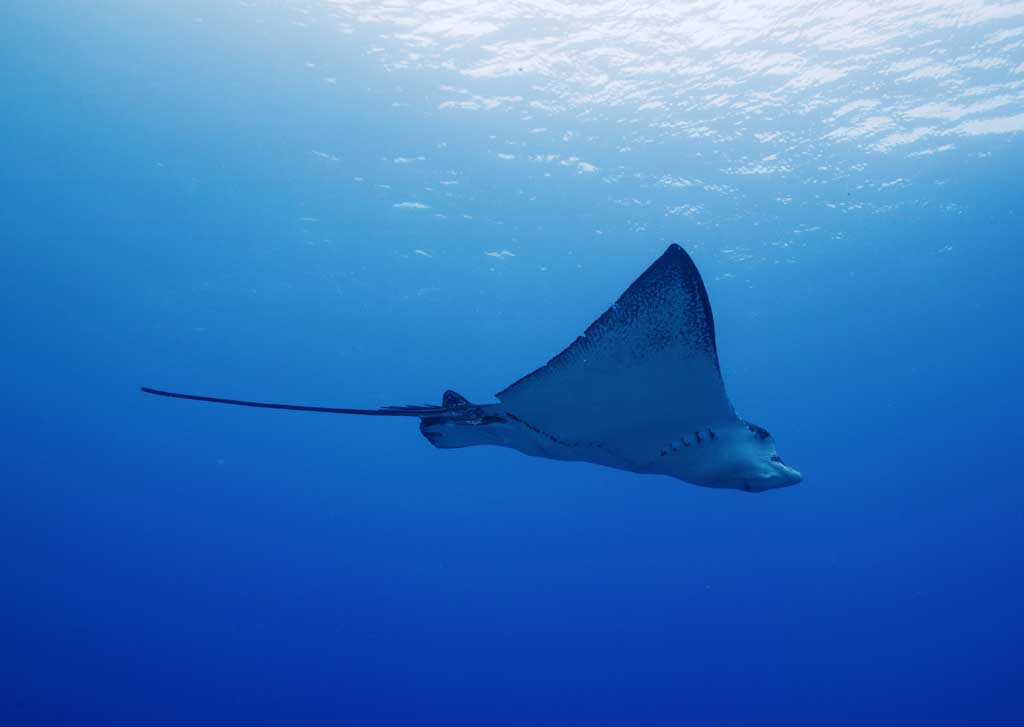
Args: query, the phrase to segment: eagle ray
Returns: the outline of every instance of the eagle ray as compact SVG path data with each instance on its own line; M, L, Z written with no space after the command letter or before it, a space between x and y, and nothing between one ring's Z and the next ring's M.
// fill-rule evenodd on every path
M547 363L496 394L498 404L474 404L453 391L445 391L441 405L390 406L372 410L270 403L178 393L144 387L143 392L174 398L250 407L358 415L419 417L421 433L437 448L457 448L486 444L509 447L529 455L560 460L583 461L643 474L662 474L707 487L761 491L796 484L803 476L780 460L769 432L738 417L727 396L718 361L713 315L704 283L690 256L674 243L576 340Z

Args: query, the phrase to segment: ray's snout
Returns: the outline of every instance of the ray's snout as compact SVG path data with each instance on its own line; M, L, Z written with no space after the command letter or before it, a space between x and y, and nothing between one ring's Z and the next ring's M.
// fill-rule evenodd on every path
M801 472L781 462L773 462L773 471L770 477L767 486L763 489L771 489L791 486L797 484L803 480L803 476Z
M802 473L794 468L787 465L777 453L773 453L770 457L770 471L767 479L772 483L768 486L772 488L784 487L794 485L802 481L803 477Z
M787 487L797 484L803 480L803 476L801 472L783 463L778 458L773 458L767 470L762 468L760 472L743 479L741 489L750 492L760 492Z
M798 484L803 480L803 476L801 472L793 468L784 465L785 475L785 484L780 486L788 486Z

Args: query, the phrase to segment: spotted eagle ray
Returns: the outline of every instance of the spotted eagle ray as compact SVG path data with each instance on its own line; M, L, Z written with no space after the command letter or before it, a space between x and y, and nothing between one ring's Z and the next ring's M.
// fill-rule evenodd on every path
M718 360L713 316L705 287L692 258L674 243L575 341L546 364L497 393L498 404L474 404L452 390L444 392L441 405L386 406L375 410L267 403L178 393L143 387L143 392L174 398L262 408L358 415L419 417L421 433L436 447L446 449L488 444L509 447L531 456L570 461L583 461L637 473L667 475L697 485L757 492L797 484L803 476L780 459L768 430L739 418L726 394Z

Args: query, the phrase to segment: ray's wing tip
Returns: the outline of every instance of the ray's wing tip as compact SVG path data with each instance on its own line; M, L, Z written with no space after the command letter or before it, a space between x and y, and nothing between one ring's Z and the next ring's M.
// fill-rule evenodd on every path
M692 258L688 252L682 246L677 243L671 243L666 249L662 256L663 259L674 260L681 262L685 261L692 264L693 262Z

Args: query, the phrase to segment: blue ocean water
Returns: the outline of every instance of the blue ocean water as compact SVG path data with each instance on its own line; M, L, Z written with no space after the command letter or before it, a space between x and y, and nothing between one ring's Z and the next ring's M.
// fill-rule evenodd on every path
M0 724L514 724L519 725L1018 724L1023 714L1024 515L1018 418L1024 405L1020 175L1024 145L1024 7L1013 2L763 3L176 2L15 3L6 11L2 66L4 427L0 464ZM670 242L684 245L703 273L714 309L723 377L739 413L772 430L783 457L805 473L803 484L754 496L586 465L533 459L498 448L434 450L413 423L220 407L144 397L139 385L241 398L353 407L438 401L447 387L482 402L568 345Z

